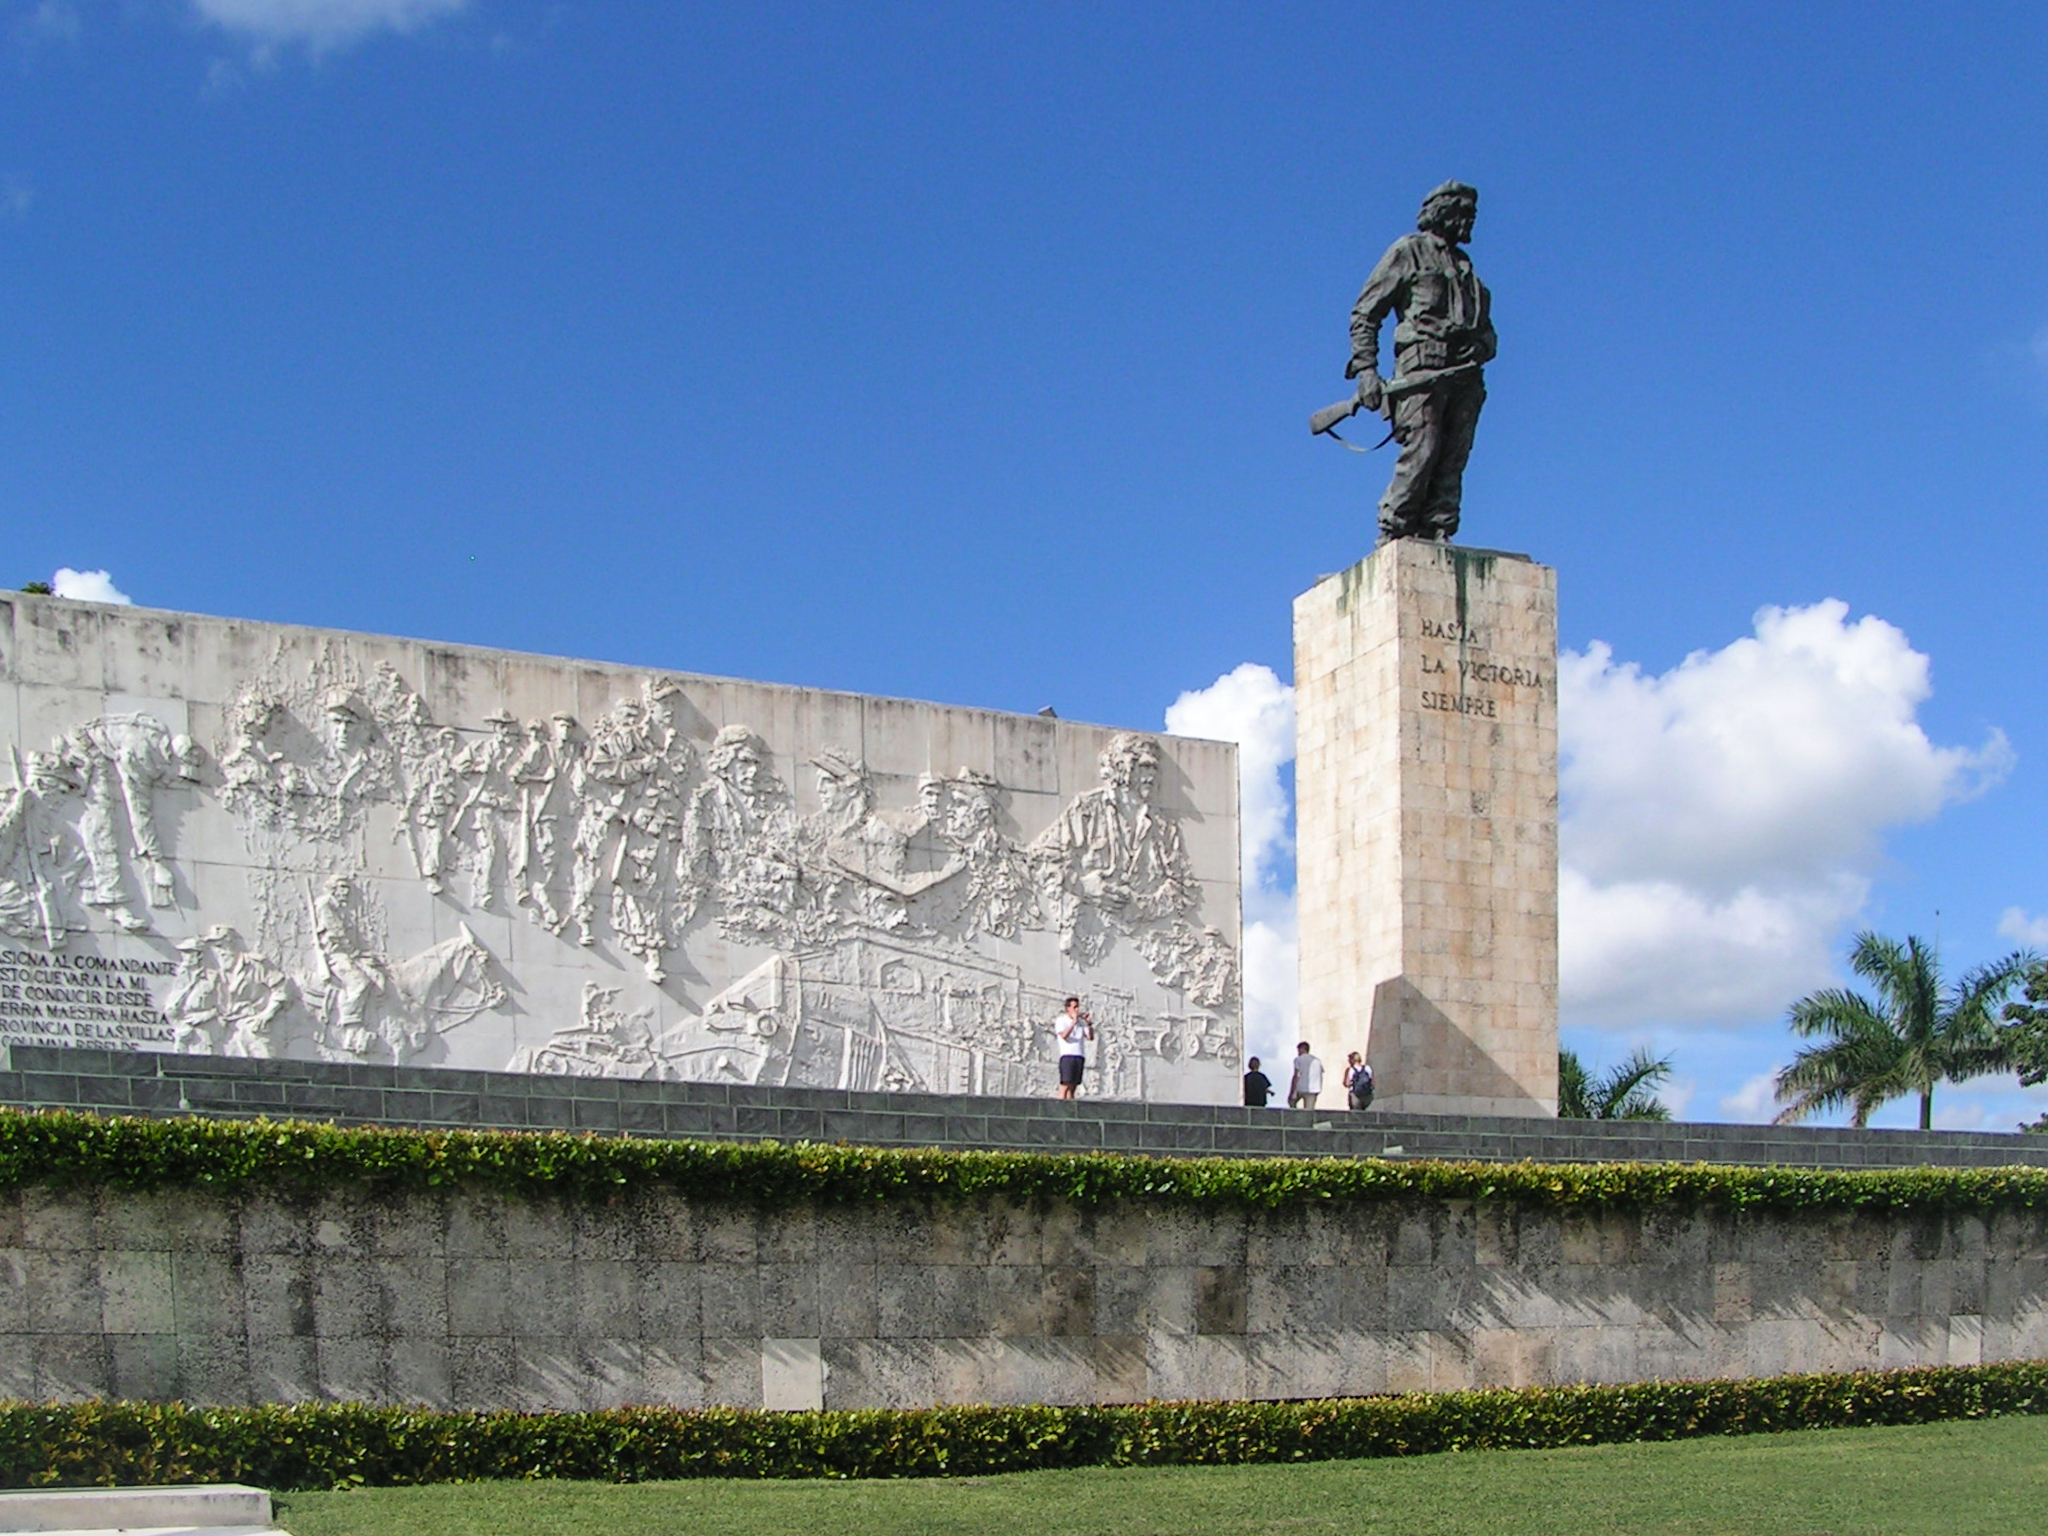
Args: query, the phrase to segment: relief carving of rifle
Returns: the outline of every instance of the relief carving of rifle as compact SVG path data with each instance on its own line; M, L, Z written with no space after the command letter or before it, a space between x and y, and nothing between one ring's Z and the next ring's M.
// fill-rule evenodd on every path
M1391 423L1393 402L1401 396L1428 387L1446 379L1477 371L1483 365L1475 361L1405 374L1384 382L1380 415ZM1334 434L1332 430L1359 410L1362 402L1356 394L1349 398L1314 412L1309 420L1313 435Z

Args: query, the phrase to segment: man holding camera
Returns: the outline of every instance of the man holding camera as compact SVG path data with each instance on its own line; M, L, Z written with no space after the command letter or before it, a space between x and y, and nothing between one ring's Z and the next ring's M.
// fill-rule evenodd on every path
M1078 997L1069 996L1065 1000L1063 1013L1055 1019L1053 1030L1060 1044L1058 1088L1057 1097L1062 1100L1074 1100L1085 1071L1087 1043L1095 1038L1095 1030L1090 1013L1082 1011Z

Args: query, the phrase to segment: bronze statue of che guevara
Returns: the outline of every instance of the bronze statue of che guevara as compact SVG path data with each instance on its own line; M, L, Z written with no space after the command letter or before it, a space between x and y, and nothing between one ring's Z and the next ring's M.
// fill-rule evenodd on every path
M1400 453L1390 484L1379 506L1381 538L1449 541L1459 527L1463 476L1485 394L1483 367L1497 352L1488 290L1478 279L1463 244L1470 239L1476 215L1477 190L1460 182L1446 182L1427 195L1418 216L1418 230L1395 241L1373 270L1352 312L1352 353L1345 375L1358 381L1356 397L1315 415L1311 427L1321 433L1359 409L1387 419ZM1396 316L1394 376L1383 380L1379 370L1379 327L1390 312Z

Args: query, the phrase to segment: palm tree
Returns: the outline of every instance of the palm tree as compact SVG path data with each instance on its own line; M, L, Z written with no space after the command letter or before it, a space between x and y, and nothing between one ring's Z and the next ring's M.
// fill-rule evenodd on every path
M1558 1118L1670 1121L1671 1110L1654 1095L1654 1090L1672 1071L1671 1057L1656 1058L1640 1047L1620 1064L1595 1079L1574 1051L1559 1049L1558 1076Z
M1794 1003L1788 1021L1795 1035L1825 1042L1799 1051L1777 1077L1778 1123L1790 1123L1813 1113L1850 1106L1854 1126L1865 1126L1873 1110L1894 1099L1918 1093L1921 1129L1930 1129L1933 1089L1938 1082L1960 1082L2008 1066L2009 1049L1997 1028L1998 1006L2031 962L2019 952L1970 971L1952 986L1944 985L1937 950L1912 936L1903 943L1865 930L1857 935L1849 958L1852 971L1875 988L1876 1001L1846 989L1823 989Z

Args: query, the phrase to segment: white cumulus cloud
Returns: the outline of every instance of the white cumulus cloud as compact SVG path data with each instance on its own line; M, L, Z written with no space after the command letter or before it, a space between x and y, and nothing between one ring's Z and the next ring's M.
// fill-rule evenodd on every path
M191 0L192 7L204 21L261 45L302 44L316 52L341 47L381 30L409 33L463 9L468 0Z
M122 605L130 604L132 599L115 586L109 572L104 569L81 571L65 567L57 570L52 580L52 591L55 596L73 600Z
M1767 1072L1750 1077L1735 1092L1719 1097L1719 1107L1728 1120L1738 1123L1769 1123L1774 1119L1779 1107L1775 1095L1775 1073Z
M1561 789L1560 981L1567 1017L1586 1023L1731 1022L1781 1011L1790 999L1833 976L1832 945L1864 908L1885 830L1930 819L1946 804L1982 791L2010 769L2013 753L1996 731L1976 749L1935 745L1916 720L1930 691L1929 664L1897 628L1872 616L1851 621L1846 604L1830 599L1807 607L1761 609L1751 635L1655 675L1616 660L1604 643L1560 657Z
M1247 886L1264 884L1285 871L1294 849L1290 830L1291 802L1282 771L1294 756L1294 691L1267 666L1245 662L1204 689L1184 693L1166 710L1165 722L1168 733L1236 743L1239 748L1242 866Z
M1294 756L1293 689L1266 666L1245 662L1205 688L1182 694L1166 712L1165 725L1170 733L1234 742L1239 746L1241 848L1244 912L1242 968L1248 1050L1270 1062L1285 1059L1284 1046L1295 1037L1297 1014L1297 944L1293 893L1292 804L1285 769Z
M2009 907L2002 913L1998 928L1999 934L2024 946L2035 948L2048 947L2048 916L2034 916L2017 907Z

